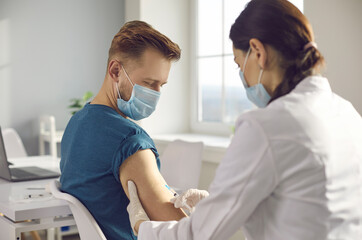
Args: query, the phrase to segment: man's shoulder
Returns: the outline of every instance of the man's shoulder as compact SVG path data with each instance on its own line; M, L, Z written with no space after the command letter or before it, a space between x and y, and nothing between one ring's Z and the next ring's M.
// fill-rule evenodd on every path
M87 104L84 108L75 114L70 120L66 128L65 135L70 132L73 137L79 134L84 135L82 136L101 138L105 137L108 139L113 138L118 140L127 138L133 135L142 135L149 136L139 125L134 122L119 115L116 111L109 107L101 105L97 105Z

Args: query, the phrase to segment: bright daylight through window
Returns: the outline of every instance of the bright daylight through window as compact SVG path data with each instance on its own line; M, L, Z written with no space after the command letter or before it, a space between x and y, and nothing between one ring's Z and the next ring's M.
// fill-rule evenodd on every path
M194 76L197 78L198 88L196 99L198 99L197 112L197 122L204 123L211 122L215 123L230 124L234 123L237 117L244 111L254 107L247 98L239 76L239 70L233 59L232 44L229 38L229 31L236 18L249 0L198 0L196 6L196 42L196 72ZM303 11L303 0L290 1Z

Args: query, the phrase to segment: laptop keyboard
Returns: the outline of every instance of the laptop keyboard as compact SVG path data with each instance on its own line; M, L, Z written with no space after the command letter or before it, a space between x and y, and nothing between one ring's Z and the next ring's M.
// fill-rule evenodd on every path
M39 175L35 174L34 174L18 168L13 168L10 170L12 175L18 178L26 178L30 177L28 178L34 177Z

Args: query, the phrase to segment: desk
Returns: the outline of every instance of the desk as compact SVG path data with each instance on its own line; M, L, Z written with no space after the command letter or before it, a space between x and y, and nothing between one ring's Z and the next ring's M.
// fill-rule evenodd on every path
M75 221L71 215L70 217L71 211L68 205L65 201L52 198L38 199L36 201L22 202L13 201L11 196L14 196L20 194L27 194L32 191L27 188L44 187L52 180L50 179L20 182L9 182L0 178L0 212L5 216L0 216L0 239L8 240L20 240L20 233L25 232L50 228L75 225ZM41 167L45 167L51 170L59 172L59 159L54 159L50 162L49 159L41 159L37 157L26 157L28 158L16 159L8 159L16 166L22 166L35 165ZM29 222L23 222L30 219L32 220Z

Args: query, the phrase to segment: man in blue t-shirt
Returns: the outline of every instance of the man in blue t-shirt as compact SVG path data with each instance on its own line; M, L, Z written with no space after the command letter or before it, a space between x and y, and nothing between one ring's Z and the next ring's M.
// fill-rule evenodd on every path
M168 76L172 62L180 58L180 50L178 45L143 21L133 21L125 24L115 36L110 47L107 71L102 87L96 97L81 110L72 117L67 126L61 144L61 160L60 165L62 190L69 193L77 198L87 207L98 223L107 239L138 239L134 236L129 222L126 208L129 202L128 195L127 181L132 180L136 183L141 202L151 220L179 220L185 216L183 211L175 208L169 201L173 196L165 187L165 181L159 173L160 163L157 151L151 138L144 130L130 119L139 120L147 117L154 111L160 95L161 87L167 83Z

